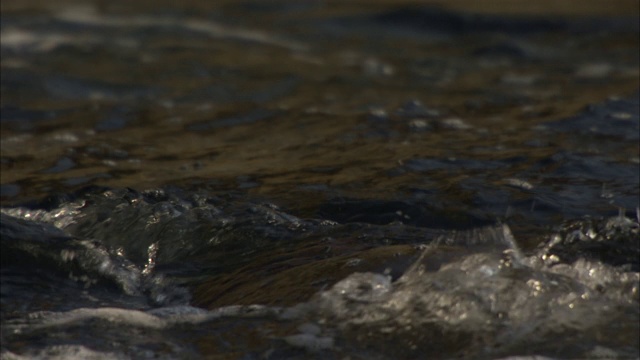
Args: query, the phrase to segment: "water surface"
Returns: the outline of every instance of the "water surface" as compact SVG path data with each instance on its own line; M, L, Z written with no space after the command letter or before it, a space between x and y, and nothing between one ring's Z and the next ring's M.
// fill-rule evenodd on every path
M477 9L461 0L444 7L380 1L366 5L286 2L146 3L73 4L3 3L0 32L2 54L0 88L2 234L2 357L101 358L405 358L552 359L640 357L638 237L640 94L638 3L618 0L605 10L593 2L578 10L550 4L543 9L532 6Z

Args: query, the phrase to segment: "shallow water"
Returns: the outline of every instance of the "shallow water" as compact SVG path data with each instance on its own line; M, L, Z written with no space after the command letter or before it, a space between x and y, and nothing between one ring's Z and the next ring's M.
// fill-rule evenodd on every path
M636 3L619 0L604 13L596 4L585 4L579 16L558 5L512 15L509 7L476 9L459 0L446 9L391 3L329 5L319 2L153 4L135 3L46 5L37 2L3 3L1 27L1 137L2 357L101 358L407 358L552 359L640 357L638 230L640 98L639 28Z

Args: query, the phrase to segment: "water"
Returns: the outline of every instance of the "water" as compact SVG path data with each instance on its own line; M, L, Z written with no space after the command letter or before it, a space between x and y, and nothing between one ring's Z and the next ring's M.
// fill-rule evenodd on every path
M3 4L1 28L1 246L2 358L203 358L335 359L440 358L515 359L640 358L639 176L640 86L639 31L636 4L620 2L603 13L592 3L577 16L557 5L509 16L509 7L474 9L472 3L452 2L447 9L380 2L363 7L354 4L221 2L214 5L193 1L183 6L136 3L46 5L27 2Z

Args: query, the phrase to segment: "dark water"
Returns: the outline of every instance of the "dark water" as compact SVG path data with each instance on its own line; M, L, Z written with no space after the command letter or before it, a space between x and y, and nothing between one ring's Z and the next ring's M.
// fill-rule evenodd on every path
M618 1L606 17L595 9L580 16L550 11L507 15L498 7L475 13L453 6L448 9L381 2L364 5L315 2L220 2L213 5L195 1L177 5L146 3L73 4L3 3L1 23L1 281L2 358L55 358L404 359L437 358L513 359L640 358L639 199L640 64L637 4Z

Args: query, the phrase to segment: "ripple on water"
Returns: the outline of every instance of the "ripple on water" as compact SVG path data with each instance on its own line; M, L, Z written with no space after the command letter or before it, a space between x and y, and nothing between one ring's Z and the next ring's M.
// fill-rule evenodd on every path
M189 2L185 4L122 2L115 6L64 6L37 1L13 1L2 5L2 101L1 274L1 358L198 358L210 356L271 359L458 358L541 360L551 358L639 358L638 224L629 211L609 219L618 209L638 206L637 18L549 16L550 5L541 16L489 15L486 11L509 11L484 2L479 14L433 7L393 5L387 0L358 5L335 2ZM586 1L571 12L619 9ZM83 184L111 186L55 195ZM176 186L140 192L127 188L171 184ZM583 108L584 104L633 91L632 97L617 97Z
M301 242L311 232L340 237L340 231L360 234L360 241L383 241L391 229L410 240L412 227L392 225L376 228L366 224L324 226L319 222L300 219L270 204L252 204L240 210L220 199L203 197L181 198L165 191L99 190L89 202L81 197L75 205L65 204L54 210L2 209L3 282L12 279L19 290L18 275L7 276L7 265L18 271L24 261L5 262L4 257L30 259L33 267L43 267L48 260L51 269L85 286L83 290L56 280L62 288L50 293L82 294L71 302L80 306L72 310L59 305L56 311L23 313L15 307L13 320L2 324L9 343L46 332L57 334L40 345L30 348L26 354L50 354L52 347L80 337L96 351L120 352L133 357L143 352L171 357L181 352L196 354L200 351L178 334L186 334L197 341L225 343L223 352L246 348L244 335L226 338L231 323L240 331L265 327L271 330L257 333L254 348L257 353L299 351L315 355L376 353L397 358L413 358L424 355L445 357L481 354L490 358L526 353L533 348L536 355L576 357L612 348L616 357L629 356L628 344L634 344L639 334L637 253L625 263L610 263L605 251L590 252L594 243L614 250L625 244L637 244L638 223L621 215L612 219L586 220L566 224L563 230L530 255L523 256L507 225L462 231L432 233L431 242L400 276L371 272L354 272L322 290L310 299L287 308L257 305L219 307L208 311L189 306L186 291L163 278L177 280L170 271L160 269L172 262L159 256L167 242L154 243L145 250L145 261L137 264L127 259L133 248L125 243L123 248L110 249L98 240L81 240L56 227L35 220L57 223L67 230L81 231L87 216L102 208L126 210L163 221L145 222L139 231L123 225L132 213L109 213L109 220L115 228L138 232L135 238L154 236L153 226L162 225L164 233L187 228L179 219L192 216L221 225L221 229L205 228L218 233L238 220L242 229L254 228L265 236L288 236ZM104 295L108 288L100 284L101 278L107 278L121 290L120 299ZM278 282L277 273L259 291L279 293L287 288L271 286ZM171 346L161 351L150 345L158 335ZM13 295L3 286L3 307L10 303ZM425 242L425 231L413 233L414 241ZM373 260L365 250L357 256L365 262ZM347 259L336 262L351 272ZM243 265L233 275L240 280ZM181 278L196 273L177 272ZM228 217L226 222L218 223L219 217ZM602 332L618 335L602 337ZM325 279L327 273L314 275ZM144 263L150 271L142 271Z

